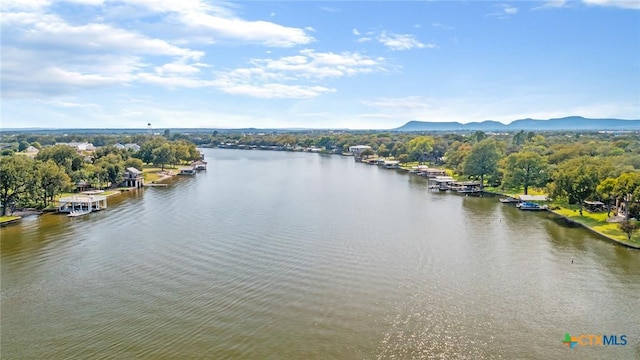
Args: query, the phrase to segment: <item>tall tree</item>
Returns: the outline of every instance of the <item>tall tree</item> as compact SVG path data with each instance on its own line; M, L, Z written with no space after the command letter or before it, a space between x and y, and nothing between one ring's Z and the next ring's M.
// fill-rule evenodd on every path
M159 165L161 166L161 170L164 171L164 166L172 162L174 157L174 154L171 145L168 143L164 143L159 147L153 150L152 155L153 153L153 162L156 166Z
M40 160L44 162L50 160L54 161L58 165L64 167L67 174L80 170L84 165L84 158L73 148L66 145L54 145L54 146L43 148L36 156L36 160Z
M469 143L465 143L455 140L449 147L444 156L445 160L445 163L455 170L456 172L461 173L465 172L463 166L466 159L471 152L471 146Z
M2 203L1 217L7 215L7 208L19 202L33 189L35 176L35 161L25 156L11 155L13 156L4 156L0 157L0 199Z
M633 234L635 232L638 230L638 222L636 221L631 221L627 219L618 224L620 225L619 226L620 230L624 232L627 236L629 241L630 241Z
M596 192L600 198L602 200L606 203L607 207L607 216L610 216L611 208L611 201L614 197L615 190L616 184L616 179L612 178L607 178L598 184L596 188Z
M547 159L537 153L528 151L514 153L503 159L501 164L505 173L504 182L507 187L524 187L524 194L527 195L530 186L542 187L546 184L549 178L548 165Z
M618 198L623 200L625 203L625 216L627 220L633 215L639 213L637 201L640 200L640 171L633 171L635 172L622 173L616 180L616 184L614 188L614 192Z
M497 173L498 167L498 162L503 155L503 151L499 143L494 138L488 138L481 141L472 147L470 152L463 163L464 174L472 176L480 176L481 188L484 186L484 179L486 175L493 175Z
M49 159L47 162L37 164L36 177L36 186L40 191L43 206L47 207L51 201L53 201L54 197L63 191L71 187L71 180L63 168Z
M565 161L558 165L553 175L554 185L553 196L567 197L569 204L577 204L580 206L579 211L581 216L583 209L583 201L596 194L596 188L599 183L598 172L598 160L588 156L583 156Z
M106 180L111 183L111 186L115 186L119 184L123 181L124 177L124 162L120 156L115 154L111 153L107 155L102 157L95 162L95 166L100 170L97 170L103 174L100 175L106 176Z
M428 136L419 136L412 139L406 144L407 152L409 156L409 160L412 161L418 160L420 164L425 161L428 155L433 149L434 139Z

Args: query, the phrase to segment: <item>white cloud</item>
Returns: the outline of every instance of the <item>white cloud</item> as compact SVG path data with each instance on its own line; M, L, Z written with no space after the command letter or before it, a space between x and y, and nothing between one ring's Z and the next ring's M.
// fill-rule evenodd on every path
M76 26L72 26L61 21L47 23L41 22L34 24L20 40L25 43L31 43L43 46L56 46L59 50L66 49L92 52L92 48L99 52L114 53L132 53L177 56L198 59L204 54L198 51L193 51L173 45L163 40L150 38L136 33L102 24L91 24Z
M384 67L385 59L368 57L357 53L343 53L319 52L309 49L301 50L297 55L281 57L276 59L254 59L249 62L253 67L241 68L219 73L213 82L215 86L227 93L265 98L308 98L335 91L335 89L323 86L312 85L327 78L337 78L351 76L379 71L385 71ZM308 82L312 83L298 84L302 82Z
M206 34L215 38L261 44L266 46L281 47L289 47L312 42L313 38L306 33L304 29L289 27L266 21L249 21L237 17L229 3L219 3L215 5L211 3L199 0L125 0L124 2L130 5L144 8L148 11L163 14L171 14L171 18L183 24L188 30Z
M316 97L324 93L334 92L337 90L320 86L285 85L276 83L260 84L242 84L220 79L215 82L217 87L227 93L235 95L241 95L259 98L278 98L301 99Z
M275 47L290 47L303 44L307 44L313 41L313 38L306 33L303 29L288 27L265 21L248 21L237 18L227 18L201 13L191 13L181 14L181 20L188 26L196 30L201 30L212 32L212 35L224 39L254 43Z
M437 47L433 44L428 44L426 45L417 40L414 35L406 34L387 34L386 32L382 32L378 37L378 41L394 51L407 50L417 48L426 48L424 47L433 48Z
M502 4L500 4L495 6L500 8L500 11L492 13L486 14L486 16L496 17L499 19L507 19L514 15L518 12L518 8L508 5Z
M455 28L452 26L445 25L441 23L433 23L432 26L433 27L439 28L447 30L452 30Z
M583 0L584 3L588 5L604 6L608 6L621 8L632 9L640 9L640 1L636 0Z
M533 10L546 9L561 8L566 7L568 1L564 0L547 0L543 5L536 7L533 8Z
M360 33L355 27L352 31L353 34L357 36L361 35L360 34Z
M342 11L338 8L336 8L325 6L321 7L319 9L326 12L339 12Z

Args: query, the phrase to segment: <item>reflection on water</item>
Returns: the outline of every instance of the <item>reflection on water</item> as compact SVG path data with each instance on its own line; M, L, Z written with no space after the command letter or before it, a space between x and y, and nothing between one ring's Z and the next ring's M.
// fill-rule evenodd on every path
M209 170L192 177L175 177L167 188L150 188L109 198L109 210L73 219L53 214L25 219L21 224L1 229L2 310L1 358L304 358L580 358L633 358L640 352L640 312L636 311L640 284L640 253L599 239L587 231L561 224L548 214L522 212L491 197L470 197L428 191L426 179L396 171L355 163L352 158L296 153L229 150L205 150ZM569 351L561 342L566 332L627 334L630 344L624 347L580 348Z

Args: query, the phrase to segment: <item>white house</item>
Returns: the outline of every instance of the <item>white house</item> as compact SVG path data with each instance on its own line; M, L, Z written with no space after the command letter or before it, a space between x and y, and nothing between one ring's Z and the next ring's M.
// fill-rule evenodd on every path
M356 157L360 157L360 155L364 150L368 149L372 149L371 146L363 145L356 145L354 146L350 146L349 148L349 152L353 154Z
M39 153L39 150L36 148L32 146L30 146L23 151L25 153L29 156L34 157Z
M80 142L71 142L67 143L56 143L56 145L64 145L69 146L76 149L78 151L94 151L95 149L94 145L90 143L86 142L78 143Z
M126 143L128 144L124 144L124 148L128 149L128 150L130 149L136 152L140 150L140 146L138 144L132 143Z

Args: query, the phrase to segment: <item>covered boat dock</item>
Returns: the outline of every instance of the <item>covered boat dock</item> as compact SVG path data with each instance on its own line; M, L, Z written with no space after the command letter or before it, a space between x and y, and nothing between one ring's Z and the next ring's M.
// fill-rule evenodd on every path
M68 197L60 198L59 201L58 212L64 213L85 212L89 212L101 210L107 208L107 197L103 195L74 195Z

